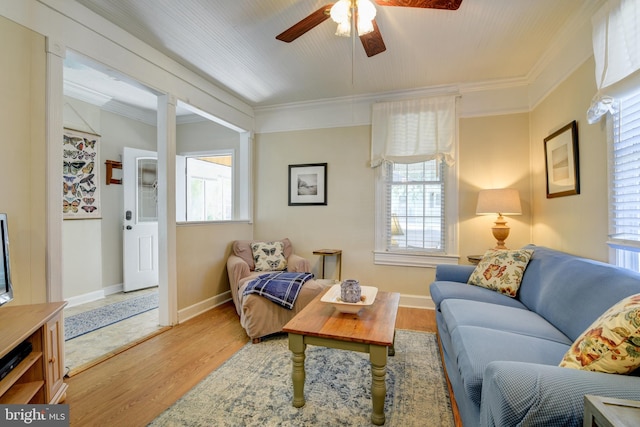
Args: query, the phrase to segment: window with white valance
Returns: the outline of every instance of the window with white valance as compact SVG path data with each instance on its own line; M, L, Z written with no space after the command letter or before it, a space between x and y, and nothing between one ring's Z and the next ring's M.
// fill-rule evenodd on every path
M372 110L372 131L371 166L376 168L376 230L374 262L380 264L428 267L443 263L457 263L457 172L454 160L457 142L456 96L442 96L430 98L374 104Z
M437 97L393 102L377 103L373 105L372 114L372 137L371 166L376 167L385 161L391 162L408 163L434 159L443 160L449 165L453 164L455 152L456 96Z
M640 20L640 0L608 0L592 18L592 36L595 64L595 74L598 91L595 96L587 113L588 123L596 123L604 114L614 112L615 103L613 97L604 90L619 82L640 69L640 30L637 25Z

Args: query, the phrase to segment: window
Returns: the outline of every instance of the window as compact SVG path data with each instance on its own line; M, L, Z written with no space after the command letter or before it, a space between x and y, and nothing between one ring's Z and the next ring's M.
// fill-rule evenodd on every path
M405 164L386 164L378 168L378 176L376 184L376 249L373 260L376 264L429 267L445 263L457 264L457 187L455 167L438 160L429 160L424 162Z
M457 170L455 159L457 136L456 96L445 96L412 100L377 103L372 106L372 133L371 166L376 169L376 207L374 264L429 267L445 263L457 264Z
M387 226L387 250L397 250L444 251L445 233L443 203L444 194L443 165L435 160L410 164L389 164L387 174L389 178L386 183L391 213Z
M232 219L232 155L223 155L222 156L186 157L187 189L186 193L187 201L187 221L219 221Z
M640 122L640 90L636 89L619 99L615 112L608 119L609 136L613 139L610 143L610 174L609 218L610 246L615 250L615 264L636 271L640 271Z

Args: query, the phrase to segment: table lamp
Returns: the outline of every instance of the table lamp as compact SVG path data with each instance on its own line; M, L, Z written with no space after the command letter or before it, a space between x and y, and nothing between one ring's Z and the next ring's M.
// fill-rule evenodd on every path
M397 217L395 214L392 214L391 223L391 244L394 246L398 246L398 243L393 236L405 235L404 234L404 233Z
M522 210L518 190L506 188L508 189L492 189L482 190L479 192L476 210L476 215L491 214L497 214L498 216L492 229L493 235L497 241L497 246L493 249L508 249L505 245L505 241L509 234L510 229L506 224L503 214L512 215L522 215Z

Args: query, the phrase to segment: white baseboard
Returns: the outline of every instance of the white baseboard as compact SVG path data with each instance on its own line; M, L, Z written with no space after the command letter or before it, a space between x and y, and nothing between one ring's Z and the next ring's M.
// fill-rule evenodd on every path
M181 310L178 313L178 323L181 323L216 307L230 300L231 300L230 290L223 293ZM405 307L427 309L435 309L435 305L430 297L418 295L400 295L400 306Z
M118 293L123 291L123 284L118 284L116 285L112 285L97 291L90 292L85 294L70 297L66 299L67 303L67 308L72 307L94 301L105 298L107 296L113 294Z
M178 313L178 323L181 323L231 300L230 290L181 310ZM100 290L77 296L71 297L66 300L68 304L67 307L71 307L104 298L109 295L122 292L123 288L122 284L107 287ZM435 305L430 297L418 295L400 295L400 306L404 307L428 309L435 309Z
M100 290L72 297L66 299L67 303L67 308L72 307L105 298L104 290Z
M405 295L401 294L400 299L399 305L403 307L415 308L430 309L435 310L435 305L430 297L419 295Z
M103 288L105 295L106 296L118 293L123 292L123 284L116 284Z
M182 309L178 311L178 323L181 323L199 315L220 305L232 299L230 291L225 292L198 303L186 308Z

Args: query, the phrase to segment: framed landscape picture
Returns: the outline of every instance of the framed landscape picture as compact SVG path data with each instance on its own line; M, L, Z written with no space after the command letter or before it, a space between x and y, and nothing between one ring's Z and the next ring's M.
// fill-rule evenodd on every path
M577 122L574 120L549 136L544 138L547 192L547 198L551 198L578 194L580 193L579 176L579 166L578 145Z
M288 192L288 206L305 205L327 205L327 163L318 163L316 164L309 164L289 165Z

